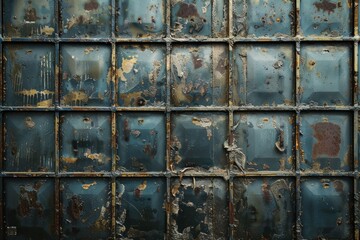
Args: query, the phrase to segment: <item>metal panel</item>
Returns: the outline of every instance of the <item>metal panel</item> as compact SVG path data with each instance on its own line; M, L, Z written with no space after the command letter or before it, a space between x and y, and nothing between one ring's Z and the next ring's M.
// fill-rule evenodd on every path
M119 116L119 120L117 124L118 136L118 169L122 171L131 171L135 172L148 171L163 171L165 168L165 119L163 114L145 113L124 113Z
M224 181L220 179L202 178L185 178L181 180L175 178L171 184L171 208L170 231L170 239L227 239L228 233L228 228L227 224L228 220L227 193L228 189Z
M314 171L318 172L335 170L340 171L347 171L351 170L353 165L352 144L352 128L350 119L352 115L345 113L324 113L306 113L302 114L301 119L300 132L302 133L300 137L301 149L300 161L301 160L300 166L302 170Z
M7 112L4 116L5 144L4 163L4 168L6 171L23 172L35 171L36 172L46 172L54 171L55 161L55 136L53 131L54 127L54 113L43 113L40 115L33 112L21 113L11 112Z
M351 89L352 85L351 80L352 69L351 50L350 45L338 43L334 44L325 44L321 45L305 44L301 47L300 85L301 102L306 104L319 105L347 105L351 104Z
M233 76L234 80L233 94L234 98L233 102L237 105L279 105L294 105L294 86L295 82L294 67L294 49L292 44L284 44L280 45L270 44L236 44L233 55L235 68Z
M352 20L351 1L345 0L340 0L336 1L330 0L302 0L300 7L300 15L301 33L306 36L310 36L314 37L319 36L329 36L333 37L342 36L348 36L352 34Z
M60 164L60 171L75 172L109 171L111 168L111 124L111 118L110 114L104 113L97 113L88 112L84 113L65 113L60 116L60 129L61 133L60 144L60 155L61 159Z
M164 179L146 178L140 179L118 179L116 189L117 189L116 196L117 211L116 214L116 234L118 238L125 239L151 239L156 240L165 238L166 228L166 216L164 207L165 203L164 200L166 189L166 183Z
M302 197L301 202L302 205L301 220L303 224L302 237L309 239L323 238L330 239L352 239L353 237L351 222L353 221L351 212L352 210L352 205L350 201L353 192L351 180L346 178L336 178L324 179L306 178L301 180L301 193Z
M234 234L235 239L293 239L295 232L295 218L294 214L295 210L294 200L295 190L294 180L285 178L259 178L255 179L251 178L238 178L234 180L234 192L235 236Z
M65 38L78 38L101 37L109 37L111 29L111 0L59 0L61 8L60 12L61 14L61 36Z
M61 105L80 106L109 106L111 102L112 94L111 84L112 80L110 74L111 47L107 45L86 44L82 45L66 44L61 47L61 73L62 77L61 84Z
M4 20L4 35L7 37L34 37L32 38L54 37L55 33L55 21L56 21L54 12L55 8L55 0L39 0L33 1L15 0L10 1L4 1L4 9L6 9L3 16Z
M109 207L111 203L110 194L110 182L104 179L92 178L81 178L79 179L63 179L60 186L61 194L61 239L88 239L90 233L91 239L106 239L111 236L110 208Z
M31 44L17 43L10 43L4 45L5 66L5 70L4 74L5 78L5 105L14 106L27 106L48 107L52 106L55 98L55 86L54 75L55 71L54 60L54 46L51 44L41 44L35 43Z
M56 239L55 230L55 211L54 188L54 183L53 179L32 179L28 178L20 179L14 179L5 179L5 200L4 198L5 211L6 231L7 239Z
M233 18L234 24L234 35L244 37L248 36L261 37L270 37L274 36L278 37L287 36L291 36L294 34L295 6L295 1L293 0L280 1L276 0L233 0L234 4L234 14Z
M223 169L227 167L225 152L222 146L226 139L226 124L227 118L225 114L217 113L195 113L189 114L187 113L173 114L171 125L172 130L171 135L171 145L170 168L173 169L180 170L186 168L195 168L199 170L204 170L213 171L217 169Z
M226 105L227 101L227 50L226 45L214 44L212 45L175 45L172 51L171 58L171 101L173 106L209 106L213 105L217 106Z
M166 64L165 59L166 50L164 45L126 45L122 44L117 46L117 58L118 90L118 104L121 106L131 107L154 106L161 106L165 105L166 95L165 97L166 74Z
M293 139L293 130L294 116L291 114L277 112L272 114L256 113L242 113L234 115L235 126L237 126L235 132L235 144L241 149L242 157L234 159L235 163L240 170L246 169L248 171L289 171L294 168Z
M141 0L141 4L139 4L139 1L127 0L116 0L117 8L117 20L116 33L120 36L125 38L128 37L164 37L166 28L165 25L165 0Z

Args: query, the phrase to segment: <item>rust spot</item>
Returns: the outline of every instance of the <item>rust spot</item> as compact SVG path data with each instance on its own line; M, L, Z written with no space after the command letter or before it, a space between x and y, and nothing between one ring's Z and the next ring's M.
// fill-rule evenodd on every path
M98 9L99 5L100 4L96 1L98 0L90 0L90 1L84 4L84 9L88 11L90 11Z
M95 180L93 183L85 184L82 185L82 187L84 190L88 190L91 186L93 186L97 184Z
M20 196L19 203L17 209L18 215L21 217L25 217L29 215L31 210L32 209L36 209L39 215L41 216L43 212L43 206L38 201L38 191L41 187L43 183L40 180L39 182L35 182L33 186L30 189L24 186L20 186Z
M129 125L129 121L130 120L126 119L124 121L124 131L123 129L124 133L124 139L127 143L129 141L130 133L131 132L130 129Z
M319 141L313 145L312 157L313 159L317 159L320 155L325 155L329 157L333 157L337 156L340 150L341 136L341 128L337 125L333 123L325 122L320 122L322 123L317 123L312 126L312 127L314 131L314 137Z
M154 148L149 144L145 144L144 149L143 148L144 153L151 157L152 160L155 156L157 152L157 150L155 146Z
M24 121L25 126L28 128L34 128L36 124L35 123L32 119L31 117L26 117Z
M200 59L198 55L192 55L193 62L195 70L196 69L201 68L203 66L203 62L201 58Z
M342 181L336 180L333 182L335 190L338 192L342 192L344 191L343 187L344 189L343 183L341 182Z
M269 204L271 202L271 198L270 187L266 182L262 184L262 187L263 199L266 204Z
M177 17L187 18L193 16L199 16L199 14L197 10L195 5L193 4L181 3L179 10L177 13Z
M328 12L328 14L333 13L335 8L337 7L337 4L335 3L333 3L328 0L324 0L319 2L314 3L314 5L317 9L317 11L323 10L321 11L325 12Z
M80 219L80 215L83 210L83 202L79 196L75 195L69 200L69 204L67 210L70 217L74 220L78 220Z

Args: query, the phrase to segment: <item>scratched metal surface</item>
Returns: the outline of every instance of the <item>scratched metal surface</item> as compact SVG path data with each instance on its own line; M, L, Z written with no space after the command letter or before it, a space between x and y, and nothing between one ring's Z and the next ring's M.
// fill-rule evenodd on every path
M359 0L0 0L0 145L0 239L165 239L174 240L230 239L360 239L359 106L360 92L358 86L359 52Z

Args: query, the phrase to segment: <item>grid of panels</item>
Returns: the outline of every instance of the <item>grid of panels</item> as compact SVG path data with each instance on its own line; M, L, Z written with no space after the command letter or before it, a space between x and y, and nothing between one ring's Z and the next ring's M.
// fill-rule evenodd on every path
M267 1L241 0L226 1L148 0L139 2L127 0L55 0L22 1L1 1L2 102L1 109L2 128L1 217L3 237L10 239L35 234L36 238L83 238L91 234L96 238L184 238L245 239L250 238L311 239L320 237L342 239L359 238L358 109L357 73L358 69L358 0Z

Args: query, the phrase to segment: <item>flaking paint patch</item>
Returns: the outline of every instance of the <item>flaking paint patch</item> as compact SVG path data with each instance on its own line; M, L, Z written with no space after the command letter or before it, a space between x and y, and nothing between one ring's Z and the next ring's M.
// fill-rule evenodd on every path
M130 73L134 66L137 62L137 57L133 56L128 59L122 58L122 64L121 68L117 69L117 73L118 79L119 77L121 81L127 81L126 76L125 78L124 73Z
M95 180L94 182L87 184L82 184L82 188L85 190L87 190L91 187L96 185L97 183Z

